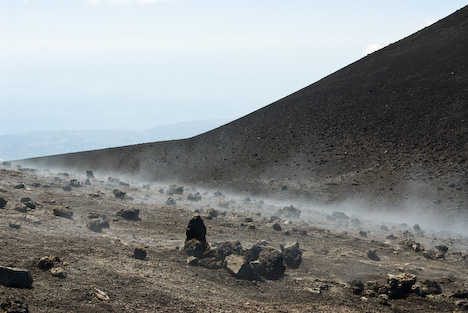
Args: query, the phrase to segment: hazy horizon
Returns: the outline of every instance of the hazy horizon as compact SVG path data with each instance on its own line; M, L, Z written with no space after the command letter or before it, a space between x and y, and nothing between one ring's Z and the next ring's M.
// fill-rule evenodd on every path
M235 120L309 85L376 50L401 39L450 14L467 4L463 1L397 1L378 3L367 1L317 3L303 0L289 1L222 2L211 0L8 0L0 0L0 30L0 60L0 110L3 118L0 124L0 135L22 134L29 131L86 130L106 129L115 130L141 130L181 122L218 119Z

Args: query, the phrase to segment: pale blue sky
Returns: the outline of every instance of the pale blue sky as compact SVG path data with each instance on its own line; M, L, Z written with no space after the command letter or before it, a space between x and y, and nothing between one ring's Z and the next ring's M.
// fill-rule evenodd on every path
M393 1L227 0L0 0L0 128L0 135L38 130L117 129L149 129L158 125L205 119L236 119L306 86L364 56L366 48L371 45L384 46L403 38L463 7L466 1L447 0L443 1L401 0Z

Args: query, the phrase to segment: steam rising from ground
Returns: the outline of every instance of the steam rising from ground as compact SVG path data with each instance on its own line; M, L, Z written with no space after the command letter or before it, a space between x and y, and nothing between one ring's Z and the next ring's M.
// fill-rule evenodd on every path
M388 206L376 205L363 200L350 200L341 202L325 203L304 199L280 199L273 195L263 196L231 193L221 190L222 196L215 195L216 190L207 189L196 186L183 185L185 192L181 195L167 195L168 186L174 182L153 182L139 181L132 177L127 177L110 173L94 172L96 180L91 183L96 188L112 188L109 184L108 177L118 178L120 181L129 183L128 193L136 199L130 204L137 206L139 202L165 206L168 197L174 197L176 204L182 208L194 211L203 212L210 208L218 210L234 211L253 216L261 216L265 221L276 214L279 209L291 205L301 211L300 221L291 217L290 222L304 226L308 225L326 229L336 233L359 237L360 232L365 232L369 239L374 239L385 241L390 234L400 238L409 236L430 247L440 244L450 245L454 249L468 249L468 218L465 212L444 212L436 209L428 201L419 198L407 199L400 206ZM186 200L188 193L200 193L202 199L196 202ZM61 169L54 169L55 173L49 170L40 170L39 175L54 176ZM73 176L83 181L87 179L84 173L74 173ZM338 213L342 213L348 218L334 218ZM221 199L225 205L220 207ZM284 223L287 218L281 217ZM417 224L421 230L413 226Z

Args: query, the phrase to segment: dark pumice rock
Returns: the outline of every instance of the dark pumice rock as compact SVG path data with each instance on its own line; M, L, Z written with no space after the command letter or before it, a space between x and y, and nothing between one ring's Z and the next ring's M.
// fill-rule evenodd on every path
M376 261L380 261L380 257L378 256L377 251L376 249L370 249L365 253L367 253L367 257L372 260Z
M4 209L7 203L7 199L6 201L3 197L0 197L0 209Z
M72 219L73 215L73 211L70 209L68 208L58 207L53 209L53 212L55 216L63 217L68 219Z
M184 188L183 186L177 185L170 185L168 191L167 189L167 194L174 195L174 194L177 195L183 194Z
M260 272L263 277L267 279L274 280L281 278L285 271L286 267L283 260L282 254L278 251L271 248L265 248L259 255L258 259L261 263Z
M203 243L198 240L194 238L190 239L185 242L183 250L187 255L192 256L199 258L201 258L207 249L208 248L206 244L207 243Z
M7 287L26 288L31 288L32 286L33 280L30 272L24 269L0 266L0 284Z
M134 252L133 257L137 259L144 260L146 257L147 253L145 248L141 246L137 246L134 248Z
M225 268L229 273L237 278L242 279L252 280L257 278L257 274L252 266L245 257L238 255L232 254L227 256L225 260Z
M281 248L283 258L287 267L293 269L297 269L300 265L302 261L302 251L299 246L299 242L294 243L296 244L286 247L286 248L282 245L280 246Z
M196 216L195 216L190 220L186 230L186 242L192 239L195 239L199 241L204 244L206 244L206 227L204 223L202 218L198 215Z
M140 220L139 215L139 209L131 208L127 208L129 209L121 209L121 210L117 212L117 216L121 217L127 220L135 221L139 221Z

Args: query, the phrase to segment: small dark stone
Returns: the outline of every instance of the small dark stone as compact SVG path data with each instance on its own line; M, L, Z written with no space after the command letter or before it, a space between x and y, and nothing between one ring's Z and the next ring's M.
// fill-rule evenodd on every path
M73 187L77 187L75 188L81 187L80 182L78 180L74 179L72 179L69 183L70 186Z
M71 210L67 208L54 208L53 211L54 215L57 216L66 218L71 219L72 219L73 214L72 210Z
M108 228L109 226L109 222L104 220L92 220L87 224L87 228L95 232L100 233L101 233L103 228Z
M172 194L176 194L178 195L183 194L184 189L183 186L177 185L170 185L168 191L167 189L167 194L174 195Z
M359 280L354 280L350 283L352 290L352 292L357 295L359 295L363 292L364 288L364 287L363 283Z
M21 225L19 223L15 222L9 222L9 227L15 229L19 229Z
M143 260L146 258L147 253L144 247L140 246L136 246L134 249L134 258L138 259Z
M0 209L6 208L5 207L7 203L7 200L6 200L2 197L0 197Z
M33 200L29 197L23 197L19 200L23 203L31 202Z
M126 193L122 191L116 191L118 192L114 193L115 198L123 200L125 200L126 196Z
M87 172L86 170L86 175L88 179L95 179L94 175L92 171L88 170Z
M129 209L123 209L118 212L117 215L127 220L138 221L140 220L139 215L139 209L136 209L133 208Z
M168 206L172 206L176 204L175 200L171 197L170 197L166 200L165 204Z
M367 250L367 257L372 260L376 261L380 261L380 258L377 254L377 253L376 249L371 249Z
M48 256L46 257L41 257L38 262L37 266L42 270L48 270L53 267L56 261L61 261L56 257L52 256Z
M22 213L26 213L28 212L28 208L26 206L22 206L20 207L15 207L14 210L15 210Z
M282 229L281 225L277 222L275 222L272 227L273 227L273 229L277 231L281 231Z
M20 183L16 185L12 188L17 189L24 189L25 187L26 186L22 183Z

